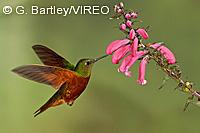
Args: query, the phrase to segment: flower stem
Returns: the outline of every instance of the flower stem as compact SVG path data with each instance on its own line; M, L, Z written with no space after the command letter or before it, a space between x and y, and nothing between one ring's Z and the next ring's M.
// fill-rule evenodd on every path
M184 92L187 93L191 94L191 95L196 97L199 101L200 97L200 95L194 88L193 90L192 82L187 81L182 79L181 75L181 71L178 65L176 64L171 65L171 64L165 62L165 59L159 51L154 51L156 50L151 51L151 49L149 49L149 53L148 54L150 55L151 59L153 59L161 68L168 76L175 80L178 84L178 88L180 88L179 90Z

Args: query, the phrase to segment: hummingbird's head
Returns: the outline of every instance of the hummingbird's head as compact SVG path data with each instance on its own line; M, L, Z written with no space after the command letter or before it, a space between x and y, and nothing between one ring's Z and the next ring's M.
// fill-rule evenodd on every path
M108 56L109 55L104 55L104 56L97 58L93 59L89 58L84 59L80 59L76 65L75 70L77 72L83 76L86 77L90 76L92 68L94 64L95 63L101 59L102 59Z
M92 68L95 62L95 59L91 59L88 58L84 59L80 59L76 65L75 70L77 72L83 76L86 77L90 76Z

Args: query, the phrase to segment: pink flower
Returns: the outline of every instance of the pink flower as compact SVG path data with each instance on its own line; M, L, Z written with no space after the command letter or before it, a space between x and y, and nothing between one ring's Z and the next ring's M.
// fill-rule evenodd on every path
M130 51L130 45L125 45L127 46L124 46L115 51L112 57L112 63L114 64L118 64L121 59Z
M127 20L126 24L128 27L132 27L132 21L128 20Z
M129 70L129 69L135 62L137 60L142 57L142 56L146 54L147 51L139 51L135 54L137 55L133 57L133 55L131 61L127 64L126 69Z
M135 18L134 19L138 17L138 14L134 12L132 12L131 15L131 17Z
M130 62L133 56L131 55L129 55L125 58L124 59L121 64L119 68L118 67L118 72L126 73L125 74L127 77L129 74L129 78L131 76L131 72L130 72L127 70L126 69L127 64Z
M126 57L122 62L121 66L119 67L118 71L124 73L125 75L130 77L131 76L131 72L129 70L132 65L140 58L147 53L145 52L147 51L140 51L136 53L136 56L132 56L131 54Z
M163 55L167 60L169 64L173 64L177 62L176 61L174 54L166 47L161 44L163 43L154 43L156 44L151 44L153 45L149 46L155 49L156 49L162 53L160 54L164 54Z
M148 39L149 37L146 31L145 30L140 28L140 30L139 28L136 32L141 36L142 36L143 39Z
M135 29L131 29L129 35L129 39L133 40L136 34L134 30Z
M124 39L122 40L118 40L114 41L108 45L108 46L106 50L106 54L111 54L118 49L123 46L129 43L131 41L128 39Z
M126 30L126 24L122 24L121 23L120 28L122 31Z
M135 56L138 48L138 38L136 37L133 42L132 47L132 55Z
M140 64L139 69L139 74L137 82L142 85L144 85L148 82L145 80L145 76L146 66L148 62L148 59L147 58L143 58Z
M131 14L130 15L129 13L125 15L126 20L127 19L130 19L132 17Z

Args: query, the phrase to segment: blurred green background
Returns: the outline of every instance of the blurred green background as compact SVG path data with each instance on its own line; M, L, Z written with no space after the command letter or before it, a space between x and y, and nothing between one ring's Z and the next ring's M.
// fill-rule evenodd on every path
M164 76L163 72L158 70L153 61L148 65L147 76L148 84L145 86L141 86L136 83L137 78L138 64L135 64L132 69L134 77L128 78L122 74L117 72L117 65L112 65L110 57L96 64L93 70L90 82L85 92L80 96L72 107L66 105L62 105L55 108L51 108L36 118L33 118L33 112L49 99L55 90L48 86L23 79L10 72L12 68L25 64L36 64L40 62L31 48L33 44L44 44L53 49L73 63L84 57L96 57L103 54L107 45L112 41L119 38L123 38L123 34L116 28L118 21L107 19L113 14L103 15L70 15L66 17L55 15L49 15L45 16L37 15L3 15L2 10L3 6L8 5L14 6L23 5L29 9L32 5L44 6L55 5L64 7L71 5L107 5L111 7L121 1L111 1L77 0L41 1L15 0L14 2L10 0L1 0L0 7L0 107L0 133L41 133L45 132L52 133L129 133L137 132L142 133L186 133L190 132L195 133L199 132L200 109L194 106L190 106L189 110L185 112L182 111L187 95L175 90L176 84L173 80L168 82L162 90L158 90ZM149 41L153 42L158 41L164 41L170 49L174 52L183 72L185 78L194 82L196 88L200 87L199 75L200 73L199 51L200 47L199 41L200 35L200 1L196 0L126 0L124 2L127 9L134 9L140 12L140 18L144 21L143 26L150 26L150 37Z

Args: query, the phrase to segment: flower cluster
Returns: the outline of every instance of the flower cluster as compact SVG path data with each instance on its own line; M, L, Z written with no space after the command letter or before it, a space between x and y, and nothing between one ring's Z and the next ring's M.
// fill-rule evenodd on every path
M131 77L131 71L129 70L134 63L138 60L142 60L140 62L139 70L138 83L144 86L147 82L145 79L146 64L147 65L150 59L148 52L149 52L146 48L147 46L142 43L142 39L146 40L150 37L149 36L146 29L144 28L139 27L135 27L134 25L137 21L136 20L138 17L138 13L133 11L127 12L124 9L124 5L123 3L119 3L119 4L114 6L114 10L118 16L123 18L123 22L119 25L119 29L125 33L126 33L126 38L120 40L116 40L110 43L107 48L106 50L106 54L108 55L112 55L112 63L114 64L118 64L121 59L123 61L118 69L118 72L123 72L126 76ZM156 50L160 51L161 54L167 59L169 64L173 64L177 61L176 60L172 52L167 48L161 44L159 43L155 43L150 45L150 47Z
M184 110L185 111L189 104L192 103L196 105L200 106L200 91L195 90L191 81L184 80L182 76L182 72L179 66L176 62L176 59L173 53L167 48L163 42L160 42L143 44L143 40L148 40L149 36L146 28L136 27L135 23L140 21L136 20L138 17L138 13L133 11L128 11L124 9L124 5L122 2L114 6L114 10L116 15L112 16L111 19L117 18L124 21L119 24L119 29L127 35L123 39L112 41L108 46L106 50L106 55L102 56L105 57L112 55L112 64L118 64L121 60L121 64L118 69L118 72L124 73L126 76L131 77L131 73L130 69L136 61L140 61L138 78L137 82L142 85L144 85L148 82L145 79L146 66L150 60L154 60L158 66L160 66L161 70L167 74L167 76L175 80L178 84L176 88L183 92L190 94L185 105ZM166 78L162 84L160 88L162 88L166 81ZM192 99L197 98L197 101Z

